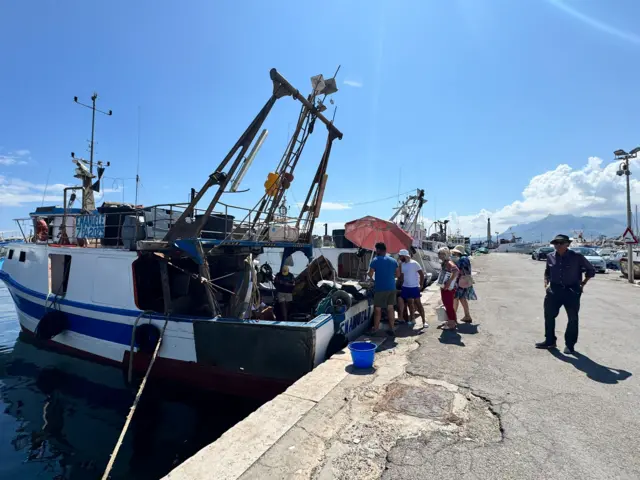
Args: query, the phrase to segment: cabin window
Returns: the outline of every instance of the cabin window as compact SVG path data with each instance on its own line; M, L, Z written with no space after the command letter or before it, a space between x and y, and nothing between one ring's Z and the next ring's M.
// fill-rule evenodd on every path
M174 315L186 315L204 317L210 317L212 313L207 300L206 286L193 278L192 275L199 275L199 268L192 260L183 258L172 258L168 270L171 308ZM133 271L135 295L135 301L138 308L142 310L148 310L160 313L164 313L164 296L161 278L160 263L168 261L151 254L141 256L133 262ZM230 277L217 282L230 289L224 281L234 280ZM224 276L226 272L215 271L218 276Z
M10 260L12 259L14 254L14 250L12 249L10 249L8 253L8 259Z
M368 260L369 262L372 256L368 253L360 256L356 253L347 252L349 253L341 253L338 258L338 276L343 278L363 280L368 272Z
M49 293L57 295L66 295L71 265L71 255L53 254L49 254Z
M19 262L25 262L26 258L26 253L25 251L21 251L19 257Z

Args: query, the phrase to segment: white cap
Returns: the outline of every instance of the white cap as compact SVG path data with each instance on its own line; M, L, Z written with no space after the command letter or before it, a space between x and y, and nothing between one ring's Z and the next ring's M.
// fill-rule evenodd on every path
M401 250L400 250L398 254L400 255L398 256L410 256L409 252L407 251L409 250L403 249Z

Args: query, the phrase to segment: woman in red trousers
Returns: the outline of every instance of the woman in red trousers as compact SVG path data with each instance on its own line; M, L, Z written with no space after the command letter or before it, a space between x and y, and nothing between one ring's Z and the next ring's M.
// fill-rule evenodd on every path
M456 312L454 308L454 302L457 283L459 275L459 270L455 263L451 260L451 253L448 247L443 247L438 250L438 256L442 263L438 283L441 289L441 298L447 314L448 321L437 327L444 330L455 330L457 327L457 319Z

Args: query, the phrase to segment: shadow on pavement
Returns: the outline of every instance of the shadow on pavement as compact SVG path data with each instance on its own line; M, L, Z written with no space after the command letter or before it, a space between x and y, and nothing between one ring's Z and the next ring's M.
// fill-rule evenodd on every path
M395 332L395 336L401 338L406 338L421 335L424 333L424 329L415 329L410 327L405 324L400 326Z
M439 338L439 342L443 344L447 344L456 345L461 347L465 347L464 343L461 336L456 331L452 330L442 330L441 334Z
M457 326L457 331L463 334L477 334L479 325L477 324L470 324L462 323Z
M352 364L345 367L345 371L350 374L355 375L372 375L376 372L376 368L375 367L362 369L363 368L355 368Z
M563 362L572 364L575 368L585 373L588 378L601 383L610 384L616 384L632 376L632 373L624 370L616 369L599 364L588 357L577 352L572 356L563 355L558 349L552 349L548 351L555 357Z
M398 344L396 341L396 336L393 337L389 336L383 343L379 345L376 351L376 353L388 350L395 348Z

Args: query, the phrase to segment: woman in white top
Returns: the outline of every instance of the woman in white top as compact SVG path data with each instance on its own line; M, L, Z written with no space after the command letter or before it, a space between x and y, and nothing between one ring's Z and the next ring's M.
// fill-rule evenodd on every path
M411 259L409 252L405 249L399 251L401 293L398 307L399 313L399 317L402 318L404 313L404 302L407 303L409 310L409 318L405 319L410 327L415 326L414 317L416 309L419 311L424 328L428 326L425 319L424 309L421 302L421 294L424 284L424 273L419 263Z

